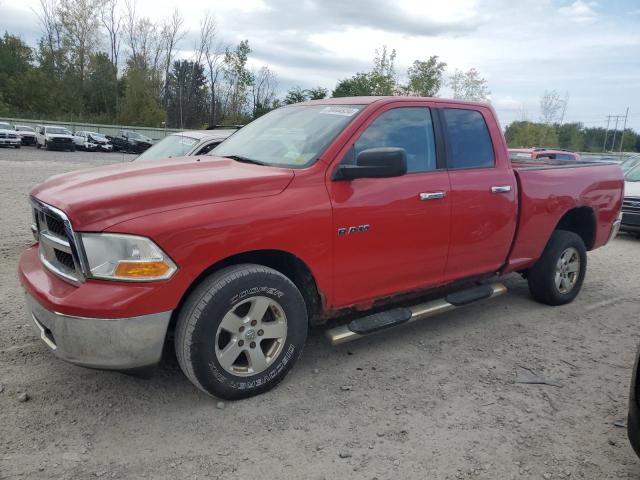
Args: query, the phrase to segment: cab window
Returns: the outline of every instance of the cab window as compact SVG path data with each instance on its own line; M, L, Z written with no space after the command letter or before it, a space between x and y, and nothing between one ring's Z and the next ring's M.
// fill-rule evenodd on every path
M445 123L448 136L449 155L448 160L448 168L455 169L484 168L495 166L495 161L492 141L485 121L480 111L465 109L443 109Z
M407 159L407 172L410 173L431 171L436 169L436 151L433 126L430 109L422 107L404 107L389 110L383 113L367 128L356 142L350 159L353 163L358 154L364 150L382 147L397 147L402 148L406 151Z

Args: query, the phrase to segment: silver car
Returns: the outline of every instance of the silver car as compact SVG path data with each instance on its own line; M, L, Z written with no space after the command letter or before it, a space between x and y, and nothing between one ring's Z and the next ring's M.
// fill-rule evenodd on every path
M189 131L174 133L166 137L152 146L135 159L136 161L155 160L176 157L203 155L208 153L225 139L237 131L237 129L213 129L215 130L197 131Z

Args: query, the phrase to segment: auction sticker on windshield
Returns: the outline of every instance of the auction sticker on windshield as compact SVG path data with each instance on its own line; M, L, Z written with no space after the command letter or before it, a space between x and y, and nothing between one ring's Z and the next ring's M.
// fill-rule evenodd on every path
M328 114L333 115L346 116L350 117L359 112L361 110L357 108L335 106L327 106L318 113L323 114Z

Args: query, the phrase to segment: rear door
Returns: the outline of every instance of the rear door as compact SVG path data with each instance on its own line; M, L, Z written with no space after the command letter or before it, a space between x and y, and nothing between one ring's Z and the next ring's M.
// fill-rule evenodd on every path
M389 178L362 178L349 181L328 179L328 188L333 210L335 240L334 245L334 298L339 307L440 283L444 273L449 242L450 200L449 180L443 161L438 165L432 111L423 103L388 104L369 118L352 140L342 151L341 163L353 163L359 151L379 147L401 147L407 151L408 173L404 176Z
M498 270L505 261L513 239L516 223L516 180L510 165L502 135L489 109L480 106L463 108L453 106L440 109L440 114L445 132L447 151L447 164L451 185L452 218L451 229L451 244L444 280L453 280Z

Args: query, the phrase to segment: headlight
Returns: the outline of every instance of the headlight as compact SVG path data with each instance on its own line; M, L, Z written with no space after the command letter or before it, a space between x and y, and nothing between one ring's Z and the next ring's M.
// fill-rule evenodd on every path
M131 235L103 233L105 234L81 234L82 243L87 257L90 278L131 281L153 281L169 279L177 269L173 261L153 242L149 238Z

